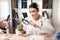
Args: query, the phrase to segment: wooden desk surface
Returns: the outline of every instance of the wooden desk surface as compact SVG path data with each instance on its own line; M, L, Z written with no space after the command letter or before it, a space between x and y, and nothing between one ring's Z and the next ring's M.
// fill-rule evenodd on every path
M12 34L7 37L11 40L29 40L30 36L17 36L16 34ZM57 40L53 37L51 36L47 36L43 39L46 40ZM0 38L0 40L5 40L1 38Z

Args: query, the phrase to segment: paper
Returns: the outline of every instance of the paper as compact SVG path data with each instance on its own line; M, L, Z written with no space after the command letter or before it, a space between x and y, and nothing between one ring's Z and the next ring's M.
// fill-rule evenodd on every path
M36 36L32 35L34 36L30 36L29 40L44 40L44 36L40 36L34 35Z
M5 34L0 34L0 38L4 39L5 38L6 38Z

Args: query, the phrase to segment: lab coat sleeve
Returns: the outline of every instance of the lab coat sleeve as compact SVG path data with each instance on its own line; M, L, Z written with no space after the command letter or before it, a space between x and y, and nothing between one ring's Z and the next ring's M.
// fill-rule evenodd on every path
M45 18L43 22L43 25L42 30L47 33L54 33L55 31L55 30L51 24L50 24L49 20Z

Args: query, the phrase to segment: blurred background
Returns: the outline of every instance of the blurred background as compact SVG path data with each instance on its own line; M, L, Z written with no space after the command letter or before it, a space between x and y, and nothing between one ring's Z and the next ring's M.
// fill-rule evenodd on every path
M5 20L8 24L9 28L9 32L12 33L14 33L13 29L16 28L17 24L18 25L16 21L17 20L19 19L19 21L22 20L22 19L27 17L30 16L29 11L29 5L34 2L38 4L39 8L39 11L41 12L39 12L41 16L43 16L49 19L51 23L56 30L60 30L59 27L60 29L60 0L0 0L0 20L1 22L0 23ZM3 23L2 22L2 24L3 24Z

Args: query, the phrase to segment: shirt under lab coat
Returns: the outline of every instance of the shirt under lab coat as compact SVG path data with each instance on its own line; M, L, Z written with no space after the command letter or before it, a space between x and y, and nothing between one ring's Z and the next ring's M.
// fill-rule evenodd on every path
M29 24L27 25L23 23L21 24L23 24L23 28L26 32L26 34L34 34L47 33L54 33L55 29L53 27L50 23L48 19L44 17L40 17L37 21L32 18L28 17L24 19L28 20L30 22L31 21L35 22L37 25L41 27L41 29L33 27L33 26Z

